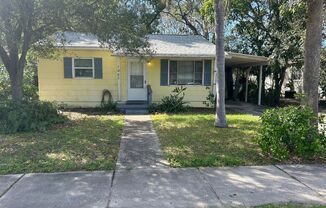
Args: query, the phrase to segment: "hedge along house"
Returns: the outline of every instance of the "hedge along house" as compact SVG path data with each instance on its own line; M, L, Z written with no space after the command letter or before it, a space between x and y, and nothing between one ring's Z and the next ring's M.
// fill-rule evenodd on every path
M38 64L39 88L39 95L41 100L54 101L65 104L72 107L95 107L100 105L102 97L103 90L106 89L110 91L114 100L122 104L128 103L128 101L141 101L145 103L152 102L160 102L163 97L169 95L173 89L181 85L187 87L185 99L193 107L205 107L204 102L209 92L207 86L212 89L214 81L214 67L215 45L200 36L190 35L148 35L151 49L155 52L149 56L141 57L132 57L110 51L106 48L101 47L100 43L95 36L91 35L75 33L66 33L65 36L67 43L59 56L54 59L39 59ZM236 53L226 52L226 67L240 67L248 69L251 66L260 66L260 76L262 73L262 66L267 64L267 58ZM261 93L262 82L260 82L259 88Z

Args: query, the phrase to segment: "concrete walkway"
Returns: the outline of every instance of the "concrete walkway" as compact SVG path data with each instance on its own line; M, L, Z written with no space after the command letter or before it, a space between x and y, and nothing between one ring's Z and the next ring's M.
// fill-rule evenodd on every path
M151 119L150 115L126 115L125 118L124 130L123 135L121 141L119 154L117 164L117 169L131 169L154 168L161 168L168 167L168 162L164 158L163 153L161 150L159 140L154 129Z
M195 207L246 207L270 203L284 203L289 202L326 204L326 166L270 166L226 168L187 168L183 169L161 168L151 168L129 170L123 169L106 172L79 172L44 174L33 174L6 176L0 176L0 185L1 189L0 208L7 208L100 208L115 207L113 208L176 207L184 208Z
M121 147L117 164L117 169L113 171L75 172L44 174L24 174L0 176L0 208L112 208L140 208L155 207L166 208L175 207L180 208L203 207L247 207L271 203L285 203L289 202L315 204L326 204L326 166L308 165L257 166L252 167L218 168L181 168L177 169L169 168L163 156L158 139L149 116L126 116L124 132L121 142Z

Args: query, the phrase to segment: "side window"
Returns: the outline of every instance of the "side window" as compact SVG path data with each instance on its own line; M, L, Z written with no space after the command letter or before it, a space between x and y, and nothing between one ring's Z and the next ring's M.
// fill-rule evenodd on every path
M90 58L74 58L73 61L73 72L74 78L94 78L94 59Z
M177 62L175 61L170 61L170 70L169 75L170 73L170 79L169 81L170 85L175 85L179 84L177 82Z
M189 60L182 61L170 60L169 69L169 84L172 85L203 85L203 66L204 62L202 61L187 61Z

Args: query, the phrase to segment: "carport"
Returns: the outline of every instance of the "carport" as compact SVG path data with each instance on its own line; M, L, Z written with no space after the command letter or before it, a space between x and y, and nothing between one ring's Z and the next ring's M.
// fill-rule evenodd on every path
M248 102L249 80L249 72L255 68L259 70L257 79L258 85L258 105L261 105L262 101L263 75L264 66L268 65L268 59L267 57L251 55L244 54L231 52L226 52L225 54L226 74L230 73L230 71L232 76L232 71L235 69L242 70L245 74L245 97L243 101ZM233 79L232 81L235 86ZM228 80L225 81L228 83ZM227 77L226 75L226 79L228 79Z

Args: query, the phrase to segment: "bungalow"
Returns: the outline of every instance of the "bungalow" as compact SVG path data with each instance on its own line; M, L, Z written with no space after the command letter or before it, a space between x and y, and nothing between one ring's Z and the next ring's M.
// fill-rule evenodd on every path
M58 57L51 59L40 58L38 61L39 95L41 100L54 101L74 107L94 107L100 105L103 90L106 89L110 91L114 100L122 104L128 101L148 101L159 102L163 97L169 95L176 86L182 85L187 87L185 99L192 107L204 107L203 101L205 101L208 94L207 87L213 87L214 69L215 45L204 39L203 37L194 35L149 35L148 37L151 48L154 52L151 56L146 56L141 58L126 56L120 53L113 52L106 48L101 47L100 43L95 36L91 35L76 33L66 33L65 37L67 41L65 48ZM267 64L267 58L263 57L229 52L226 52L226 67L239 67L262 66ZM260 76L262 73L262 67L260 67ZM260 81L260 90L262 85Z

